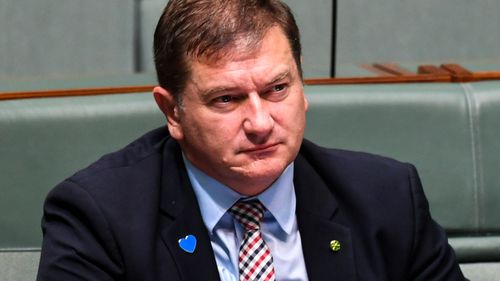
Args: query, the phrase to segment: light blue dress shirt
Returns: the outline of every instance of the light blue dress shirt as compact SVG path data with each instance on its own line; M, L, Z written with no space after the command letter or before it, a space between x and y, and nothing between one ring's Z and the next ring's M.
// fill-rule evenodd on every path
M280 177L267 189L256 197L261 201L268 211L265 212L261 228L262 235L272 254L277 281L308 281L302 249L300 234L298 230L295 212L296 208L296 199L293 182L293 172L294 168L293 163L288 166ZM244 231L240 225L227 211L240 198L245 197L207 175L192 165L188 160L184 158L190 180L197 198L200 207L203 220L209 234L221 281L239 281L238 266L239 247L243 239Z

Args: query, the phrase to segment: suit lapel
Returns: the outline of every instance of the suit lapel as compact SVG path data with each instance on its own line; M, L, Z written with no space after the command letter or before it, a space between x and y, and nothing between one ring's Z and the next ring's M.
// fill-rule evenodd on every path
M160 207L163 214L161 217L160 228L161 236L164 242L176 264L182 280L186 281L209 280L220 280L210 240L205 226L202 219L197 201L184 166L179 146L175 141L167 140L165 147L162 180L162 189ZM179 246L179 240L184 238L188 235L193 235L197 239L196 247L193 253L188 253Z
M340 280L344 281L351 280L357 280L354 261L354 255L350 231L338 208L338 204L326 184L305 159L299 154L295 162L295 169L294 182L297 199L297 217L307 271L310 281ZM337 240L340 244L340 250L334 252L330 247L331 240Z
M325 183L307 161L299 154L295 162L294 186L297 197L297 217L307 271L310 281L324 281L329 279L347 281L356 281L356 275L354 261L354 255L350 231L338 208L338 204ZM187 281L208 280L220 280L209 236L202 219L197 201L189 181L183 162L180 148L175 141L167 140L165 146L162 177L161 181L162 191L160 201L160 207L162 214L160 224L160 233L163 241L177 266L181 280ZM178 241L188 235L194 235L197 239L197 245L195 251L191 254L185 251L179 246ZM331 240L338 240L341 245L341 250L335 252L330 249Z

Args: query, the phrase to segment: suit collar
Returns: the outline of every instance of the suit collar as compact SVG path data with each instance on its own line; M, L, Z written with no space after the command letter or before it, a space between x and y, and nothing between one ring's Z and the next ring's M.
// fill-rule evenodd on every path
M294 186L297 197L297 210L296 212L306 266L310 281L322 281L331 277L337 280L357 280L354 262L354 255L350 230L346 225L348 225L339 208L339 205L332 193L329 186L325 183L321 177L305 158L299 154L295 162ZM330 249L330 243L333 239L340 242L341 248L339 251L335 252Z
M164 146L161 186L160 208L163 214L160 223L160 230L161 236L170 254L176 262L178 270L182 280L220 280L214 255L209 236L204 224L200 213L198 204L185 169L180 148L176 141L171 139L167 139ZM184 238L188 235L192 235L196 237L197 241L196 249L192 254L185 251L179 246L179 240Z
M294 181L297 203L297 217L307 271L310 281L321 281L333 276L336 280L357 280L354 263L354 255L350 232L347 222L343 217L337 201L327 185L305 157L299 154L295 162ZM198 204L185 169L179 144L171 139L167 139L164 146L163 172L161 182L161 189L160 208L162 212L160 227L161 236L169 252L175 260L182 280L220 280L211 243L200 213ZM183 238L187 235L194 235L197 239L197 246L194 253L190 254L182 250L178 244L178 240ZM337 252L332 252L329 246L331 240L338 240L341 244L341 250Z

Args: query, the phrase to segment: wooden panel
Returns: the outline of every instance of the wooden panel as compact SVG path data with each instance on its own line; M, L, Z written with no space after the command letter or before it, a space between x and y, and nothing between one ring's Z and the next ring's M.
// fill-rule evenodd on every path
M376 68L374 63L373 69L377 69L382 73L378 76L372 77L316 78L305 79L303 84L310 85L329 85L352 84L372 84L395 83L433 83L438 82L442 83L451 82L470 82L492 80L500 80L500 71L476 72L472 72L457 64L444 64L439 67L432 65L421 65L418 69L418 74L411 74L395 64L391 64L390 71L386 64L378 64ZM155 85L139 85L139 86L87 88L49 90L14 92L0 92L0 100L54 97L96 95L151 92ZM397 71L400 75L395 75Z
M374 66L374 67L390 74L392 74L396 76L412 76L416 74L402 67L395 63L376 63L372 65Z
M458 64L442 64L440 67L451 74L453 83L454 82L469 82L474 80L473 77L473 73L465 68Z
M386 77L390 77L397 76L393 73L390 73L374 66L374 64L361 64L360 67L379 76Z
M473 81L480 81L495 80L499 80L500 78L500 71L486 71L484 72L474 72L472 73Z
M449 72L441 68L434 65L420 65L418 68L418 74L423 74L442 75L450 75Z
M414 75L412 76L405 76L365 77L357 77L335 78L330 78L308 79L303 82L307 85L325 85L332 84L330 85L341 84L372 84L395 83L418 83L441 82L450 82L450 76L420 75Z
M416 74L406 69L395 63L374 63L372 64L362 64L361 67L378 75L379 76L385 76L383 77L392 76L413 76Z
M144 92L151 92L154 86L152 84L147 86L141 86L119 87L91 88L71 89L67 89L39 91L16 92L4 93L0 93L0 100L22 99L33 98L61 97L78 96L102 95L109 94L137 93Z

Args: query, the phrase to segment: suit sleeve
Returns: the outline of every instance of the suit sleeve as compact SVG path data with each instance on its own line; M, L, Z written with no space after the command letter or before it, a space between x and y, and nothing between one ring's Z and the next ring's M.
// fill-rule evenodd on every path
M98 205L89 193L74 182L66 181L56 187L48 196L45 202L42 222L43 240L40 263L37 277L37 281L46 281L101 280L119 280L122 273L122 262L114 239L108 223Z
M422 281L455 281L466 280L461 271L456 260L455 254L448 242L446 234L442 227L437 224L431 217L428 203L426 198L417 172L414 166L409 165L409 179L412 193L414 214L414 230L412 250L412 263L410 266L410 278L407 280Z

